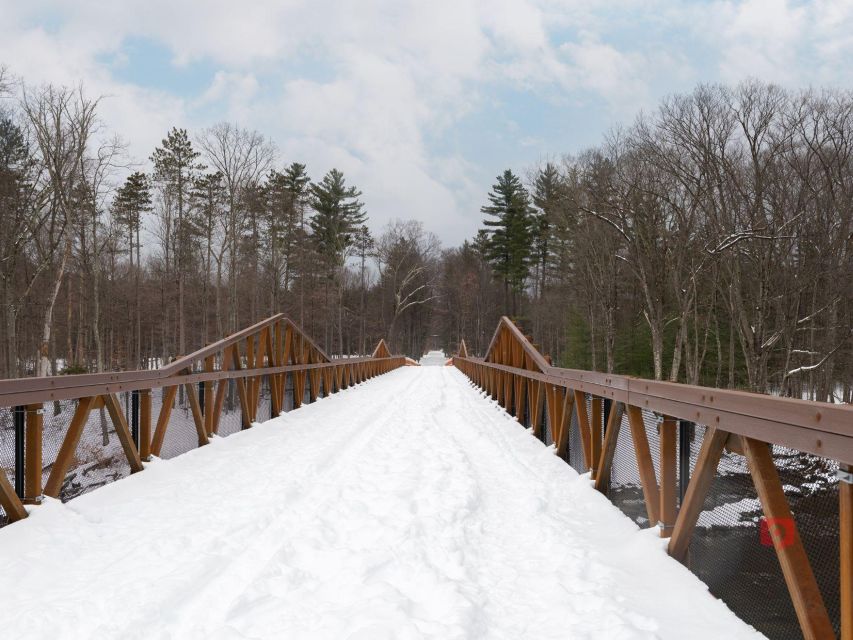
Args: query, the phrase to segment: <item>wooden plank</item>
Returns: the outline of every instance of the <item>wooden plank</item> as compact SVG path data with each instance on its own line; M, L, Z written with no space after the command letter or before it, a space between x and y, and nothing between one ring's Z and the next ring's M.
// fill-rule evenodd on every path
M207 434L199 400L194 384L190 383L185 385L185 389L189 402L194 423L197 433L199 447L208 444L209 440Z
M131 473L135 473L143 470L143 465L133 439L124 414L115 394L107 394L103 396L107 410L110 415L117 436L127 458L131 469Z
M559 433L559 440L557 441L556 454L561 458L565 456L568 444L571 426L571 419L574 403L574 394L569 389L563 389L563 404L561 412L561 425Z
M682 563L686 561L690 541L706 497L716 475L717 467L729 433L714 427L707 427L695 468L691 477L685 497L678 514L673 532L668 545L668 554Z
M603 416L603 400L598 397L591 398L591 421L590 426L591 444L590 448L591 456L591 466L590 471L591 475L591 479L595 480L597 476L599 462L601 457Z
M61 445L55 461L51 469L44 491L45 495L55 498L58 498L69 467L74 457L79 441L92 409L94 402L94 397L80 398Z
M652 527L657 526L659 519L660 496L653 462L643 419L641 409L630 404L626 409L639 471L648 517Z
M842 479L839 483L839 517L840 567L841 623L841 640L853 640L853 477L848 476L847 480ZM853 474L853 466L843 464L841 471L848 474Z
M667 538L671 536L677 514L677 499L678 495L677 474L677 445L678 423L673 417L665 416L660 427L660 465L661 469L659 521L661 537Z
M152 441L151 452L153 456L160 456L171 413L177 392L177 386L165 387L163 401Z
M41 502L42 498L43 443L43 405L39 403L27 405L26 412L25 435L25 488L23 502L27 504L37 504Z
M584 463L588 470L591 466L591 441L589 417L586 402L586 396L582 391L576 390L573 391L575 408L578 418L578 424L582 442Z
M9 481L4 470L0 467L0 505L5 511L9 522L13 522L21 520L27 517L27 512L22 502Z
M151 390L141 390L139 393L140 411L139 418L139 449L141 460L146 461L150 459L151 451L151 429L152 403Z
M750 471L766 518L771 536L805 640L818 640L835 637L834 630L790 509L768 444L749 438L743 438L743 445Z
M624 404L620 402L614 402L611 408L604 440L601 453L597 467L597 472L595 480L595 488L604 494L609 488L611 470L619 433L621 429L621 423L624 410Z

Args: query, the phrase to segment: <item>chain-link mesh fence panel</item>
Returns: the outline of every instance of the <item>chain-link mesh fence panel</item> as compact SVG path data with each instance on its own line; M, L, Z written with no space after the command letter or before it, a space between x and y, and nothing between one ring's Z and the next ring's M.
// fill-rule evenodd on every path
M109 413L104 406L90 412L62 484L60 499L66 501L121 478L130 475L130 466ZM77 406L77 400L57 403L45 405L43 462L44 466L44 483L48 478ZM120 408L130 424L130 392L115 394ZM63 405L57 414L57 404Z
M242 430L243 428L243 414L237 389L237 382L233 379L219 381L217 384L225 384L225 389L222 404L222 409L219 415L219 419L217 433L218 437L227 437Z
M647 528L658 524L649 521L632 432L627 415L623 414L622 421L619 429L608 491L608 497L620 510L642 528ZM661 478L660 461L660 422L657 415L643 409L642 414L644 429L657 479Z
M13 488L15 485L16 459L16 435L13 408L2 407L0 410L0 472L6 473L8 479ZM7 522L7 516L5 510L0 505L0 527L4 526Z
M689 549L688 565L709 587L711 593L725 602L734 613L770 638L803 638L779 562L745 457L727 450L722 455L714 482L705 501ZM777 446L773 450L774 460L798 530L826 604L830 618L838 631L840 605L838 563L838 489L836 477L837 463ZM695 467L705 430L703 426L697 425L691 448L691 471ZM775 522L781 529L784 543L792 530L791 522Z

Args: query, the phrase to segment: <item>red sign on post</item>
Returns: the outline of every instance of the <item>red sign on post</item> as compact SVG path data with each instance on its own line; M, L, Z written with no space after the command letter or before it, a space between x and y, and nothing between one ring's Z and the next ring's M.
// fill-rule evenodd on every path
M782 548L790 546L794 541L795 524L792 518L769 518L763 517L760 521L760 543L765 546L774 546L774 542Z

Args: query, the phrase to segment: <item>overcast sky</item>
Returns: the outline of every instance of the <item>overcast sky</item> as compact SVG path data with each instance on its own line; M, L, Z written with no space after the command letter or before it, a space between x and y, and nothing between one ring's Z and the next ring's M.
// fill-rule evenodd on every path
M474 235L482 217L478 211L495 176L507 166L521 172L537 163L596 144L613 124L630 122L641 109L652 109L662 95L691 89L697 82L734 82L750 75L794 87L827 85L850 87L853 80L853 1L802 3L777 0L714 2L499 0L354 0L350 2L266 0L0 0L0 61L29 82L84 83L89 93L106 95L100 114L107 125L126 139L133 157L143 163L172 125L195 131L225 119L262 132L276 143L281 166L294 160L306 163L313 178L336 166L361 190L375 231L394 217L420 219L448 245Z

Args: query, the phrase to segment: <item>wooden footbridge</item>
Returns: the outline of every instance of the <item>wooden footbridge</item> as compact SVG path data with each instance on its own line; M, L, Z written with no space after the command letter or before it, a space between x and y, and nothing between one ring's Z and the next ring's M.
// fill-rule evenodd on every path
M471 356L463 340L451 364L580 473L589 473L593 485L641 527L656 528L668 541L668 554L686 565L739 616L770 637L838 638L853 640L853 407L553 367L511 320L503 317L483 358ZM10 474L0 473L0 503L9 522L24 519L47 496L61 498L78 458L80 438L95 411L104 409L109 415L130 474L144 470L143 461L162 454L170 429L187 428L173 411L180 394L188 407L194 445L203 446L221 432L231 393L242 428L413 362L392 354L382 341L369 358L331 358L285 316L277 315L157 370L0 381L0 403L14 420L14 457L0 459ZM45 407L75 401L58 449L45 460ZM269 417L258 413L267 401ZM151 399L159 389L158 411ZM655 576L648 576L649 588L654 590ZM358 402L356 392L346 402Z

